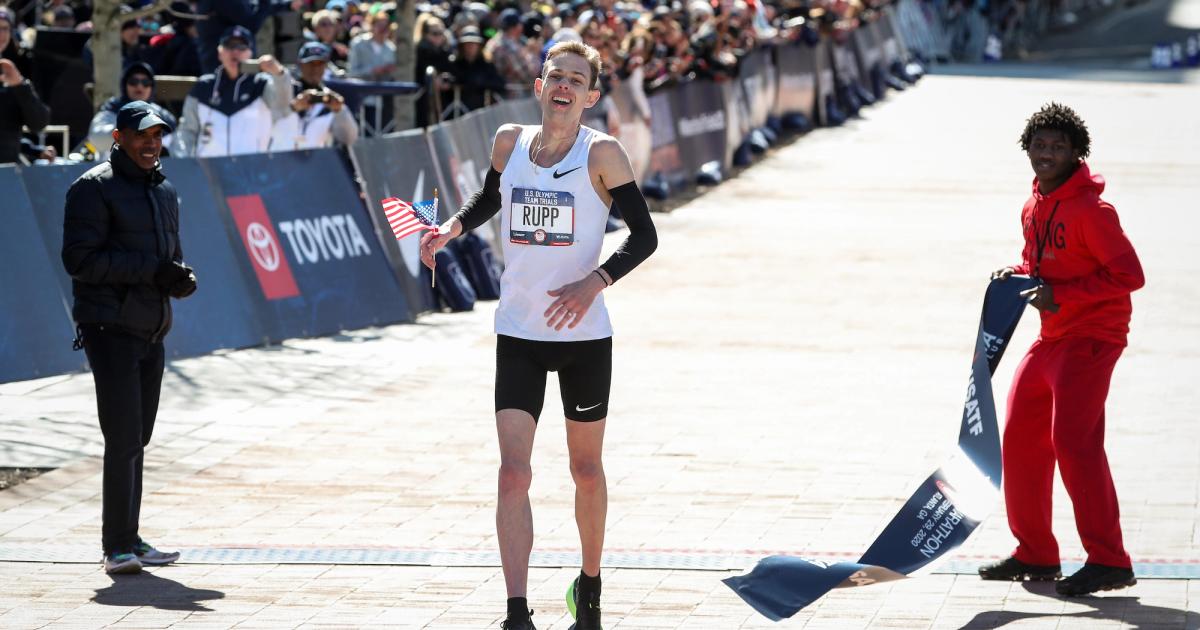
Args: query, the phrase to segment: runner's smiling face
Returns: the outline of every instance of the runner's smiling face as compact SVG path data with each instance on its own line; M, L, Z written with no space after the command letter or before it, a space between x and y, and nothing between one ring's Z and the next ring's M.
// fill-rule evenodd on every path
M1081 156L1071 145L1070 139L1063 131L1051 129L1038 129L1032 136L1027 154L1034 172L1043 190L1048 192L1056 188L1067 180L1077 167Z
M534 87L544 115L570 123L578 122L581 118L584 109L592 107L600 99L600 90L590 88L592 81L592 68L584 57L574 54L561 54L547 61L542 77L536 78Z

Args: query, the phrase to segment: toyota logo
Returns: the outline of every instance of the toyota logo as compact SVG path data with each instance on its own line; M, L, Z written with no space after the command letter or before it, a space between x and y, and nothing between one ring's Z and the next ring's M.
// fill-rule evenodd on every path
M278 269L281 261L280 253L275 241L269 230L259 223L253 222L246 227L246 239L249 251L258 265L268 272L273 272Z

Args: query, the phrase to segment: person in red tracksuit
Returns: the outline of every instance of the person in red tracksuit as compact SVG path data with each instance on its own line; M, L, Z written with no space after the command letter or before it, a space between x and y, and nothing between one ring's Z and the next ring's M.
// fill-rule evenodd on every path
M1021 264L996 271L992 278L1006 278L1014 273L1038 277L1043 284L1024 293L1041 315L1041 333L1018 367L1009 395L1002 449L1004 492L1010 528L1019 544L1010 558L979 568L983 580L1053 580L1061 577L1059 549L1051 528L1052 483L1056 461L1073 506L1077 529L1087 554L1086 564L1076 573L1056 584L1058 594L1079 595L1131 586L1137 582L1122 539L1117 498L1104 447L1105 405L1113 369L1127 342L1131 312L1130 294L1144 285L1144 275L1136 252L1122 229L1114 207L1100 198L1106 183L1083 161L1090 153L1090 137L1085 123L1068 107L1051 102L1030 118L1020 139L1035 173L1032 195L1021 212L1025 242Z

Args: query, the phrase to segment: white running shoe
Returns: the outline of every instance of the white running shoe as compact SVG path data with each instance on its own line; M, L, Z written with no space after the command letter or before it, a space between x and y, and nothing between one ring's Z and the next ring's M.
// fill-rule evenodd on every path
M134 553L124 552L126 553L114 553L106 555L103 560L103 565L106 572L111 575L126 574L134 574L139 573L142 569L142 563Z
M160 566L169 564L177 561L180 557L180 552L161 552L145 541L139 538L137 543L134 547L134 553L142 565L149 566Z

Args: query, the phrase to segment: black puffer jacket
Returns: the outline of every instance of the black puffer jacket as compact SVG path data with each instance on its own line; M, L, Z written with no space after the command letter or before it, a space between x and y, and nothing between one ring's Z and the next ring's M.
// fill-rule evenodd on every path
M161 260L183 261L179 237L179 208L176 190L165 178L158 167L148 173L139 168L123 150L114 149L108 161L84 173L71 185L66 197L62 257L66 270L72 276L74 298L73 317L78 324L110 324L152 341L160 341L170 329L172 315L167 292L154 285L154 274Z

